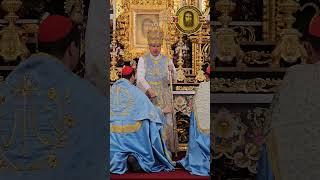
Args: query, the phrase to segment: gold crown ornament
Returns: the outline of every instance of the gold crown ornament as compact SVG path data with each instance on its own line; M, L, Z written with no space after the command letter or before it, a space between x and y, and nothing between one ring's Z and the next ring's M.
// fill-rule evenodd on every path
M148 30L147 35L147 40L149 45L152 44L162 44L163 42L163 31L162 31L160 26L158 25L154 25Z

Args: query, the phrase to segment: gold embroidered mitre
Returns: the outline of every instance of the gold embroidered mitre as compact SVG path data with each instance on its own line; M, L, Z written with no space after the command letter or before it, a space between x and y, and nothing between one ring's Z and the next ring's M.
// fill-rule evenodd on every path
M147 36L148 44L162 44L163 40L163 32L160 27L161 26L155 25L153 25L148 31Z

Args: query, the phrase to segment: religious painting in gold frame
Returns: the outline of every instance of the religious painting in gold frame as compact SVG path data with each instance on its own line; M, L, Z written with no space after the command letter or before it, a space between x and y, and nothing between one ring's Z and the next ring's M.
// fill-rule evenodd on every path
M182 33L189 34L195 33L200 30L200 29L202 25L200 18L202 15L200 11L197 7L191 6L184 6L178 10L176 16L178 17L178 21L176 24L177 29L181 31Z
M131 30L130 28L129 45L129 51L134 54L131 54L136 57L143 55L148 50L147 35L148 29L154 24L158 24L161 28L163 24L161 20L161 16L162 11L166 8L163 6L154 7L138 6L131 6L130 20L130 24Z
M141 13L136 13L135 12L134 17L133 36L130 37L133 37L134 47L141 48L139 47L143 48L147 47L147 33L153 24L159 24L159 14L155 12L143 12Z

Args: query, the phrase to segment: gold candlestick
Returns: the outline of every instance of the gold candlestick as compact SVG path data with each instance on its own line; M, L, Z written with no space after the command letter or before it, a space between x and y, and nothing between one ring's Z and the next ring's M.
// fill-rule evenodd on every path
M117 60L116 55L117 57L116 52L116 35L114 30L113 34L112 43L111 61L110 76L110 80L113 81L115 81L119 79L118 72L116 68Z
M307 58L307 54L304 47L301 44L299 39L302 35L299 31L293 28L292 27L292 26L296 19L293 15L299 8L299 3L296 2L292 0L287 0L280 4L281 11L285 14L283 20L285 24L285 28L281 31L280 36L281 36L280 40L275 49L272 53L273 59L272 66L279 66L280 64L280 60L282 59L287 62L289 63L293 63L297 62L299 58L305 63L305 62Z
M180 81L184 81L185 79L184 71L183 66L183 46L184 44L182 39L182 35L181 34L180 39L178 43L179 56L177 64L178 64L177 76L177 80Z
M217 43L216 42L217 48L217 56L220 61L225 63L229 63L233 61L236 57L236 59L242 59L240 58L243 53L241 50L240 46L236 41L235 43L235 38L237 34L233 29L229 27L230 22L232 21L232 17L229 16L229 13L233 11L235 7L236 4L229 0L221 0L216 4L217 8L217 11L221 12L223 14L217 19L222 23L222 27L218 29L215 35L216 35ZM238 61L238 65L242 65L240 61Z
M23 3L19 0L3 0L1 4L3 10L4 10L9 13L3 18L7 21L8 21L9 25L3 28L0 32L1 39L0 40L0 56L2 56L3 57L5 61L15 61L19 57L24 60L29 55L29 51L23 41L23 37L22 36L24 32L21 28L17 27L15 24L19 17L15 14L20 8L22 4Z
M203 34L202 30L200 30L198 38L199 39L198 44L199 50L199 54L198 69L197 74L195 78L197 80L201 82L205 80L206 80L206 78L204 74L204 71L202 69L203 64L204 64L202 48L203 38Z

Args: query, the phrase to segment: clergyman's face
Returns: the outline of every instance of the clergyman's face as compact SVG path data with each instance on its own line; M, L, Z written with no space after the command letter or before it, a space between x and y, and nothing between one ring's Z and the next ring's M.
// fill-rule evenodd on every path
M161 44L149 44L150 53L154 56L155 56L155 57L159 55L161 51Z

